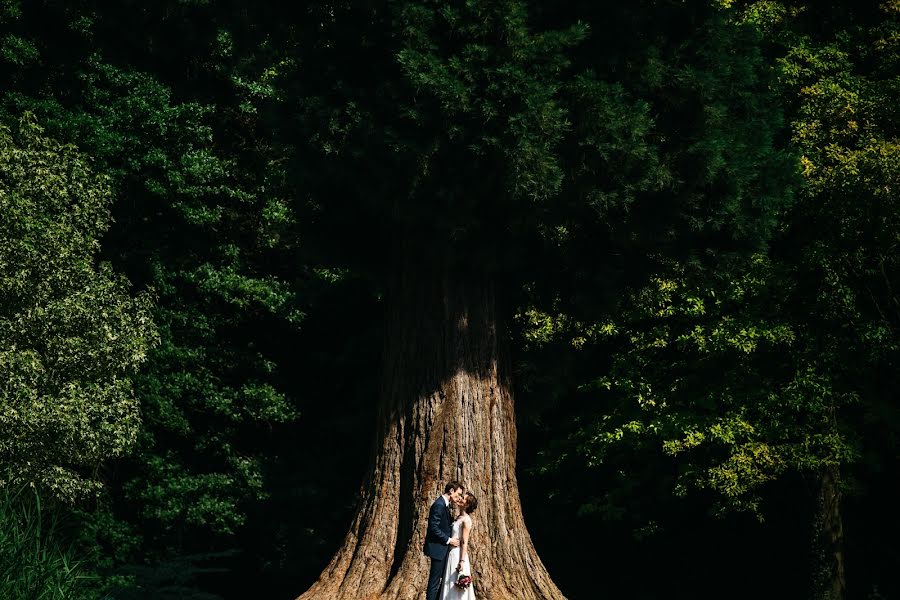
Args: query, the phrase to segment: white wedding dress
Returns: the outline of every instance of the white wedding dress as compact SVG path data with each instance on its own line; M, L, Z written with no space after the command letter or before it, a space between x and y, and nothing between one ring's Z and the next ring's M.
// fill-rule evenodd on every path
M459 562L461 550L459 547L451 547L446 563L442 589L440 599L443 600L475 600L474 583L467 588L456 587L455 583L459 576L463 574L471 576L471 567L469 555L463 566L461 573L458 573L456 569ZM462 519L459 519L453 523L451 537L455 537L462 542Z

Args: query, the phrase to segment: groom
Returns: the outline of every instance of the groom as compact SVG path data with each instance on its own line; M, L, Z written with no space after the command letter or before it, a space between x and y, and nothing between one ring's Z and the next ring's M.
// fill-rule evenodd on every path
M450 510L451 503L455 503L461 500L464 492L464 487L459 482L451 481L445 485L444 494L437 498L430 508L427 529L423 547L423 552L432 559L426 595L426 600L438 600L446 560L451 546L459 547L459 539L451 537L452 529L452 520Z

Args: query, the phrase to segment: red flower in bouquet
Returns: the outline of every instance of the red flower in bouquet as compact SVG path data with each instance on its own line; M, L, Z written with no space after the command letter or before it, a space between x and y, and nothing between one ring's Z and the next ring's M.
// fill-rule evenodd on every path
M462 589L468 588L472 582L472 577L469 575L463 575L461 573L453 584Z

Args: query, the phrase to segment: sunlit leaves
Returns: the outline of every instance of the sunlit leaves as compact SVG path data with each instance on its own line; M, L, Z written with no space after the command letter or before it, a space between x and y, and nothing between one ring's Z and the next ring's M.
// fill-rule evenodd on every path
M109 226L112 195L107 179L93 173L84 156L45 137L33 120L25 119L17 136L0 129L0 344L0 463L5 470L4 485L32 484L60 499L73 501L100 488L95 469L106 459L122 456L136 441L140 418L132 382L137 367L146 361L148 348L156 334L150 318L150 295L131 296L127 282L107 264L95 264L98 238Z

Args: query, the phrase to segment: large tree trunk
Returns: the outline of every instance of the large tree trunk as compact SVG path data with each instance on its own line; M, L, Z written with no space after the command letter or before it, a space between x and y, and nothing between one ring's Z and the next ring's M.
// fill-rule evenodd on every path
M373 462L361 492L361 503L343 544L315 584L299 600L423 600L430 560L421 552L429 507L443 490L444 481L458 479L479 498L471 542L471 561L478 600L560 600L564 598L547 573L534 548L523 519L515 471L516 431L511 390L493 282L471 270L465 273L446 267L429 267L405 259L389 289L383 384Z
M821 562L817 576L815 597L824 600L844 600L846 593L846 585L844 561L844 538L842 516L842 496L839 467L835 466L824 467L820 475L817 501L818 507L815 530L816 543Z

